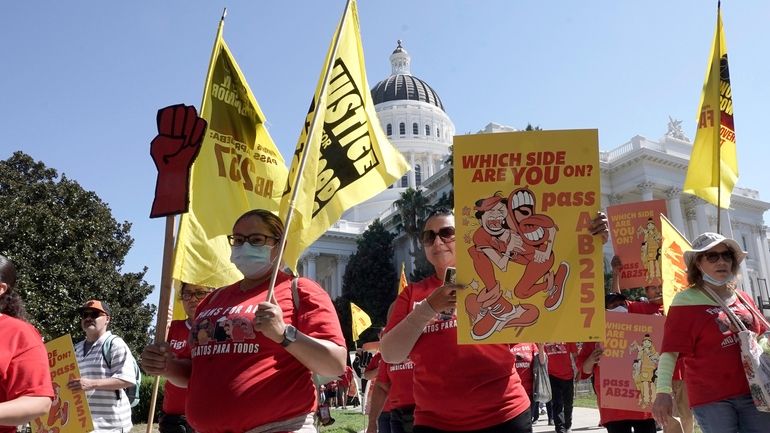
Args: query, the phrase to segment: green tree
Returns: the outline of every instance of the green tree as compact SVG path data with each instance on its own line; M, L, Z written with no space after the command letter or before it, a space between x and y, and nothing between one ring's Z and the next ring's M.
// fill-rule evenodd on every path
M14 261L18 269L18 289L25 302L31 320L47 340L69 333L76 341L84 337L75 309L86 300L94 298L103 299L110 304L112 311L110 329L122 337L136 353L147 343L147 330L155 310L154 306L143 302L153 289L144 279L146 268L140 272L122 274L121 267L133 241L129 233L131 225L127 222L119 223L112 217L109 207L93 192L84 190L79 184L21 152L16 152L8 159L0 162L0 240L1 252Z
M357 240L357 250L351 257L344 275L342 292L346 297L364 310L370 317L374 326L384 326L387 319L387 310L390 304L395 298L397 288L398 278L393 261L393 241L396 236L388 231L379 219L375 219Z
M401 197L393 203L399 212L396 218L399 226L408 236L412 245L410 253L415 259L415 268L410 276L410 281L418 281L433 273L433 268L427 261L420 239L421 232L428 217L431 213L434 207L429 204L427 197L423 195L421 190L416 190L409 188L401 194Z

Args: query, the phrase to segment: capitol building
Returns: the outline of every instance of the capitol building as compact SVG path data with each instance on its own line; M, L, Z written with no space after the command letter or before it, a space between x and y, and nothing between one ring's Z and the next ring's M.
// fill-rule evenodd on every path
M450 191L449 167L445 165L456 130L437 92L424 81L411 73L411 58L400 42L390 57L392 74L376 84L370 91L380 123L392 143L404 156L413 169L388 189L369 200L351 209L301 256L299 268L300 274L315 280L328 291L333 299L342 294L343 277L349 258L357 250L356 240L377 217L390 229L393 225L392 220L397 211L393 204L407 188L419 189L433 204ZM667 130L661 138L653 139L637 135L609 151L600 151L602 209L615 204L657 199L666 199L668 218L690 241L704 231L714 231L717 219L715 206L681 191L693 144L684 134L678 121L670 119ZM770 203L761 200L757 190L736 187L731 198L731 209L721 217L721 232L736 239L748 255L742 277L744 289L769 310L768 279L770 272L770 250L763 215L770 207ZM403 261L408 275L411 271L410 241L403 232L396 237L394 262L398 269ZM491 122L478 133L510 132L516 129ZM611 242L607 242L604 252L606 262L612 255Z

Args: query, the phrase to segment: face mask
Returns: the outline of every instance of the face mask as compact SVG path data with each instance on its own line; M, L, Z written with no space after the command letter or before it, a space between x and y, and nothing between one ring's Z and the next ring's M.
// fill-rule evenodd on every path
M723 280L719 280L712 277L705 272L701 271L704 282L708 283L715 286L723 286L732 282L736 278L732 274Z
M619 306L614 307L616 308L609 309L606 311L622 313L627 313L628 311L627 307L623 305L619 305Z
M272 247L266 245L260 246L254 246L248 243L241 245L232 247L230 260L246 278L254 278L263 275L266 271L272 267L271 253Z

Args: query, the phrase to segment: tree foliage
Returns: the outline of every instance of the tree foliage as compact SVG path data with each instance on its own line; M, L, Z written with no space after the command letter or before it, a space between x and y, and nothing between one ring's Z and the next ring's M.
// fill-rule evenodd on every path
M114 219L108 206L93 192L84 190L79 184L21 152L16 152L8 159L0 162L0 242L0 252L8 256L18 267L18 290L24 300L30 319L47 340L69 333L75 341L84 338L75 310L86 300L95 298L107 301L113 310L110 329L123 338L135 352L141 349L147 343L147 330L156 307L143 302L153 289L144 279L146 268L140 272L122 273L121 268L133 241L129 233L131 225L127 222L119 223Z
M343 278L343 292L338 309L348 311L339 311L341 322L347 320L343 327L346 338L350 342L350 302L354 303L364 310L370 317L372 321L372 328L380 328L386 324L388 307L395 298L397 289L398 277L393 261L393 242L395 235L389 232L377 218L362 234L357 241L357 250L351 257Z
M406 233L410 240L412 247L410 254L415 259L415 267L413 271L410 275L410 281L418 281L430 275L434 272L433 268L427 260L420 240L420 236L427 219L435 207L429 204L428 199L421 191L409 188L400 195L402 196L393 203L400 214L395 216L399 226Z

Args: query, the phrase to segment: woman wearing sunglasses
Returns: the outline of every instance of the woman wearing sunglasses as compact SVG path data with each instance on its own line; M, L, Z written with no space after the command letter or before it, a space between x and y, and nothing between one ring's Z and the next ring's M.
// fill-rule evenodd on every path
M665 427L671 417L673 404L671 382L674 365L678 358L682 358L686 374L685 379L689 400L698 424L704 433L742 433L767 432L770 425L770 413L758 411L754 405L742 363L737 332L717 300L708 293L709 289L725 303L748 329L760 336L769 330L764 319L759 317L753 302L747 294L737 289L736 276L740 264L746 256L736 241L715 233L704 233L696 238L691 250L684 252L689 287L675 296L667 314L662 350L657 372L657 395L653 408L655 419Z
M231 246L231 261L244 276L242 280L212 292L197 307L190 340L191 359L170 357L167 345L149 345L141 355L147 373L164 375L176 385L187 387L186 417L196 431L207 433L253 432L314 432L313 417L316 406L316 393L311 372L324 376L339 376L344 372L347 352L335 309L327 293L314 281L279 272L274 290L275 304L266 298L273 269L278 266L276 245L285 231L281 219L267 210L252 210L237 218L229 238Z
M25 424L35 418L47 414L54 396L48 363L47 352L40 335L32 325L26 322L26 314L19 294L14 289L17 279L15 265L4 256L0 254L0 433L15 433L17 425Z
M434 266L435 274L421 281L409 284L398 297L381 342L381 354L385 362L395 364L403 362L408 358L414 363L413 393L416 406L414 413L414 433L458 432L495 433L499 432L522 433L532 431L531 423L530 400L516 371L515 364L516 359L508 344L458 345L455 321L456 290L463 286L444 284L443 278L447 268L455 266L455 219L451 212L438 209L426 222L421 238L427 259ZM602 213L593 221L591 233L603 236L605 243L608 232L606 217Z
M197 306L212 290L213 288L182 282L179 297L187 318L182 320L173 320L170 324L167 339L171 353L175 356L185 358L190 358L190 347L188 342ZM159 433L193 433L194 431L187 421L185 414L185 407L187 390L175 385L170 381L165 381L164 388L162 409L159 419Z

